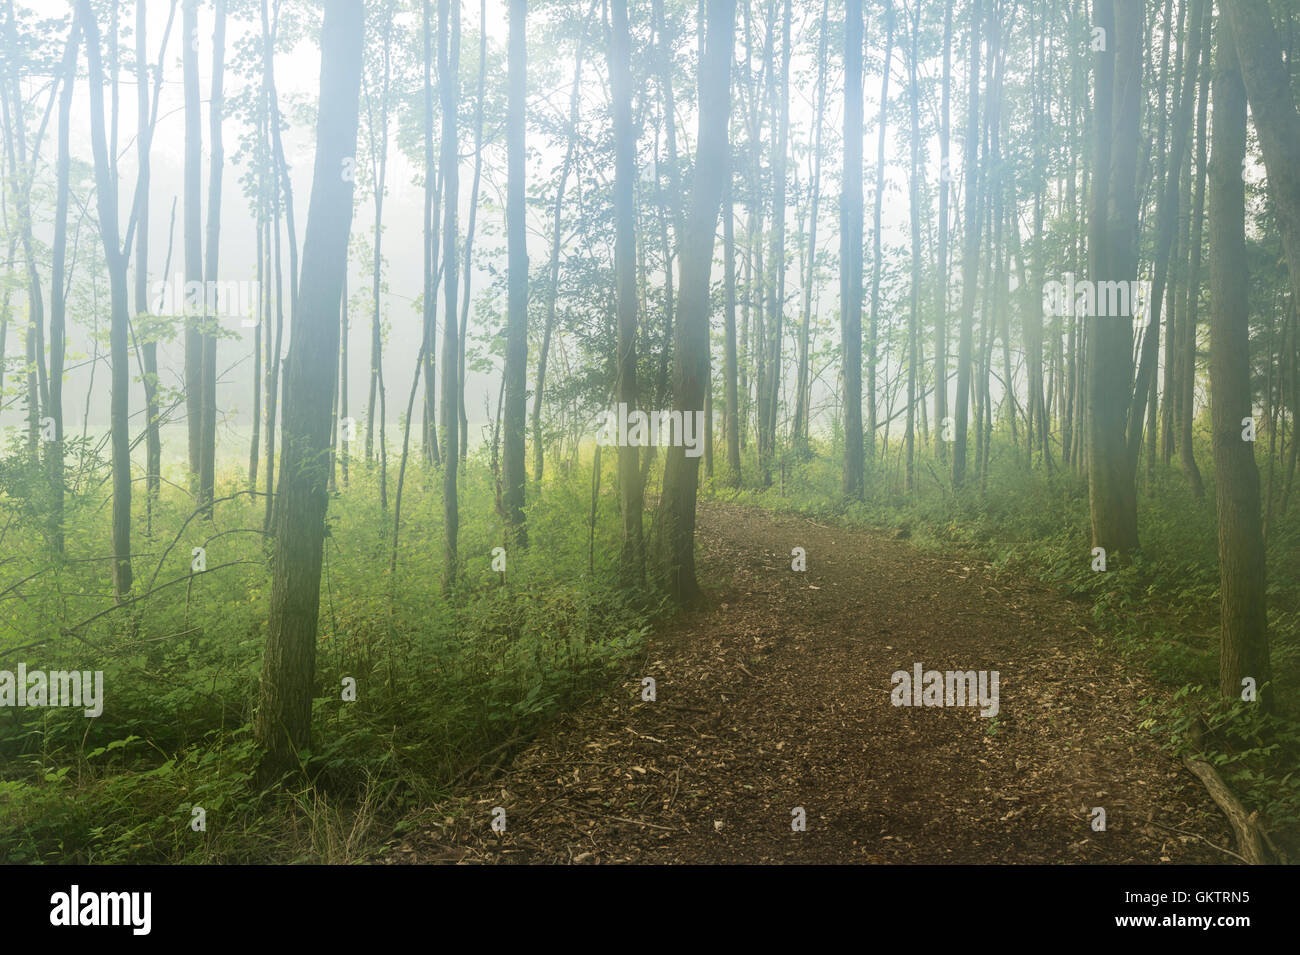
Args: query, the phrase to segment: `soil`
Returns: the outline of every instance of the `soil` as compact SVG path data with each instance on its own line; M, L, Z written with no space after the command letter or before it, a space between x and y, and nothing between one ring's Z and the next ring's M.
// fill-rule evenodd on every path
M1234 863L1230 828L1202 787L1142 728L1142 701L1167 692L1126 666L1104 637L1082 626L1077 608L1043 583L994 576L987 566L969 559L932 556L885 532L846 528L742 506L701 501L698 520L700 578L711 588L698 607L660 627L624 680L584 706L556 718L490 782L421 813L406 839L386 854L395 863ZM892 704L894 671L912 672L917 662L926 670L998 671L998 714L983 716L979 705L905 706ZM792 570L794 547L806 550L806 571ZM504 808L505 832L491 828L496 807ZM643 700L644 677L654 678L655 699ZM1105 830L1094 830L1096 808L1105 810Z

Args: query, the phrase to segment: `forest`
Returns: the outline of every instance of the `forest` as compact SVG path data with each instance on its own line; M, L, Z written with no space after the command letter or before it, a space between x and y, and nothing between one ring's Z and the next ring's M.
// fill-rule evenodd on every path
M1300 855L1300 8L1283 0L0 0L0 863L1075 863L1286 864Z

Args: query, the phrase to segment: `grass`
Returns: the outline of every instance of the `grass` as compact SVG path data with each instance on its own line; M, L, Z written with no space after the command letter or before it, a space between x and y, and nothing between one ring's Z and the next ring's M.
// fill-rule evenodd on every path
M257 754L250 732L270 598L269 549L261 531L264 498L242 494L218 504L213 520L193 519L189 495L167 485L152 514L152 532L135 538L136 594L176 581L131 606L76 625L113 605L107 582L108 521L95 471L72 483L64 558L41 546L44 524L18 476L40 485L11 455L0 475L0 563L6 583L36 575L0 594L0 668L103 670L104 713L89 721L76 709L0 709L0 860L29 863L347 862L369 857L399 829L410 808L445 796L488 755L535 732L548 717L590 694L638 647L660 605L651 594L622 589L608 558L617 553L616 503L602 497L596 530L594 573L588 573L589 473L555 474L529 510L530 547L508 551L505 575L492 571L493 549L505 543L491 473L482 459L468 464L461 497L461 578L453 594L442 593L442 509L439 478L408 469L396 571L392 570L392 507L380 507L376 473L353 461L351 487L331 500L323 579L311 751L300 753L305 779L296 791L257 796L250 785ZM193 548L205 547L207 573L192 573ZM135 527L147 526L145 502L136 498ZM218 497L238 491L232 475ZM354 680L355 700L343 699Z

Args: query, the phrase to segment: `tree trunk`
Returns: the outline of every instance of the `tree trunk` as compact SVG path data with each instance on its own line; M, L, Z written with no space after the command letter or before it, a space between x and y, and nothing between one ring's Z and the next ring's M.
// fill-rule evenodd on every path
M1282 58L1281 38L1284 34L1275 23L1266 0L1221 0L1221 10L1231 25L1239 56L1240 68L1266 169L1269 195L1277 205L1277 221L1289 267L1292 295L1300 301L1300 117L1291 88L1291 71Z
M210 518L215 495L217 330L220 307L209 315L209 305L217 305L214 292L208 295L208 289L217 289L222 179L224 156L221 124L224 116L224 75L226 0L215 0L213 44L213 69L209 107L210 123L210 161L206 245L204 315L201 420L202 441L200 451L200 503Z
M1141 93L1141 5L1139 0L1097 0L1094 6L1095 22L1104 32L1108 49L1097 53L1094 133L1095 137L1093 206L1088 230L1093 290L1102 289L1101 283L1136 281L1137 272L1137 216L1135 191ZM1092 545L1104 548L1113 559L1114 552L1130 552L1137 547L1136 489L1125 436L1132 384L1132 302L1128 314L1099 316L1095 306L1086 321L1088 340L1088 460Z
M724 245L724 363L725 433L727 447L728 483L734 487L739 487L741 479L739 399L736 321L736 286L734 220L734 210L732 202L732 171L730 161L728 167L728 186L723 207Z
M817 277L816 259L818 214L821 186L822 130L825 108L827 51L829 24L828 12L829 0L823 0L819 29L818 49L817 103L814 121L814 139L812 155L813 169L812 173L807 258L807 271L804 283L802 318L800 327L795 408L792 430L792 443L797 448L806 448L809 436L811 394L810 361L809 351L814 289Z
M912 16L912 42L909 61L911 144L911 166L909 180L912 256L912 268L908 330L907 404L904 443L904 487L907 492L915 491L915 417L917 382L920 286L921 282L921 240L919 188L920 166L919 152L920 148L918 71L920 7L914 4Z
M1244 440L1244 428L1253 413L1250 379L1248 277L1245 235L1245 196L1241 172L1246 146L1246 94L1231 25L1221 19L1213 93L1213 140L1209 173L1211 320L1210 366L1221 601L1220 693L1226 703L1243 699L1243 685L1253 680L1261 707L1268 708L1271 692L1265 688L1271 677L1267 635L1265 554L1260 524L1260 488L1253 441Z
M735 0L708 0L706 52L700 67L697 149L689 217L682 247L680 312L675 332L673 372L673 408L686 414L702 414L709 377L709 292L716 231L729 162L730 70L734 41ZM694 559L694 535L699 456L688 457L684 446L676 443L667 450L661 502L664 570L670 596L681 605L693 601L699 592Z
M58 554L64 551L64 421L62 397L66 336L65 272L70 165L70 120L81 26L75 16L63 61L58 123L58 150L56 168L56 202L52 251L49 377L49 415L53 425L53 439L46 451L52 495L50 525L51 544ZM143 278L137 280L137 294L141 293ZM143 268L136 270L143 276Z
M112 543L114 596L119 603L126 598L132 586L130 535L131 499L129 416L128 402L130 374L128 348L127 256L119 244L117 197L111 174L105 126L102 72L98 29L89 0L79 0L78 10L86 40L90 90L91 130L100 229L110 281L111 310L110 339L111 392L110 397L110 436L112 464Z
M612 30L609 51L609 62L615 153L614 209L615 225L615 270L617 313L617 348L615 398L619 409L625 408L630 415L638 402L636 346L637 312L636 259L636 215L633 190L636 177L635 134L632 124L631 55L626 0L610 0ZM622 512L621 572L626 581L637 582L644 580L645 558L642 518L643 499L636 447L619 445L617 466Z
M579 41L575 57L574 77L570 95L567 144L554 204L552 238L550 255L546 318L538 361L536 388L533 398L532 421L534 448L534 478L539 491L543 476L545 451L541 423L541 413L551 341L557 310L563 200L576 151L583 57L587 35L585 31Z
M464 283L461 299L457 373L459 404L461 463L463 470L468 446L468 422L466 406L466 351L472 275L473 251L481 181L482 165L487 48L486 35L486 0L480 0L479 36L479 71L475 104L475 121L474 171L470 193L469 216L463 261Z
M508 69L507 148L508 183L507 188L508 299L507 334L504 374L506 382L505 403L503 414L503 515L517 544L526 547L527 537L524 515L526 480L525 436L526 428L526 367L528 351L528 260L526 238L525 173L526 129L526 0L510 0Z
M964 484L967 462L967 439L971 376L972 344L976 286L978 277L979 243L978 183L979 179L979 106L978 99L981 17L981 0L972 0L971 11L969 67L968 74L968 110L964 168L964 209L963 214L964 244L962 270L962 289L953 431L952 485L958 489Z
M863 222L862 161L863 116L862 77L863 15L862 0L845 0L845 63L844 166L840 216L841 274L841 321L845 414L845 454L841 489L847 498L862 499L864 487L864 457L862 419L861 331L862 291L862 232Z
M283 440L276 512L275 557L268 630L254 730L256 740L264 752L258 773L260 785L272 784L295 765L298 752L308 746L311 720L327 495L329 423L336 377L340 302L352 216L353 183L339 172L355 156L362 61L363 6L348 0L325 0L321 37L320 101L331 106L318 112L315 161L298 300L303 307L292 310L292 346L286 369Z
M207 301L203 283L201 184L201 120L198 63L198 0L183 0L183 51L182 55L185 132L183 182L183 223L186 290L185 303L185 398L189 447L189 471L191 490L198 493L201 489L203 434L203 377L205 341L202 324L202 309L195 310L190 293L196 287L190 283L199 283L202 300Z
M1182 371L1179 383L1177 416L1180 434L1177 442L1182 470L1198 502L1204 497L1203 481L1195 459L1193 440L1194 400L1196 373L1196 328L1200 296L1202 247L1205 215L1205 197L1207 177L1207 138L1211 53L1211 17L1207 6L1204 17L1200 65L1200 94L1197 109L1197 142L1193 207L1189 246L1189 267L1181 342L1182 354L1179 361Z
M878 122L876 181L873 221L873 259L869 326L867 336L867 372L866 395L867 401L866 460L874 462L876 434L878 424L877 397L877 364L880 286L882 267L882 242L881 227L885 181L885 156L890 68L895 28L895 15L891 0L886 0L884 12L886 31L883 68L881 74L880 108Z
M445 314L442 359L443 367L441 423L445 447L443 476L445 540L443 586L446 591L455 585L457 572L457 538L459 523L457 488L459 452L458 384L455 371L458 353L458 331L456 323L458 286L457 230L458 196L457 114L459 95L459 6L452 7L451 0L439 0L439 38L438 65L442 106L441 161L445 204L443 225Z
M952 26L954 0L945 1L939 135L940 159L940 177L939 181L935 324L935 363L934 380L935 402L934 423L935 447L941 462L947 462L948 444L946 436L948 411L947 337L949 262L948 254L950 183L952 176L950 164L951 117L950 113Z

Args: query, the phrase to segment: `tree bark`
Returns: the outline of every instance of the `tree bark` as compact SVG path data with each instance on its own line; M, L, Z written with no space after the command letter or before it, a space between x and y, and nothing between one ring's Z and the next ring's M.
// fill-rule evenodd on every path
M615 397L617 404L631 414L638 402L636 346L637 311L636 260L636 216L633 190L636 176L634 130L632 125L631 54L626 0L610 0L611 28L609 62L615 153L614 212L616 236L615 243L615 267L617 326L617 347ZM643 500L636 448L619 445L617 466L622 512L621 572L626 582L644 581L645 555L642 519Z
M78 11L87 46L91 116L91 134L100 229L109 273L111 302L110 341L111 392L110 397L110 435L112 466L112 544L114 597L120 604L132 588L130 533L131 501L129 414L128 404L130 375L128 348L127 255L120 245L117 196L112 178L106 134L98 27L89 0L79 0Z
M224 154L221 123L224 115L224 76L226 0L214 0L213 69L209 107L210 125L210 158L207 229L205 238L206 256L203 270L208 282L205 291L202 380L201 423L202 439L200 458L200 503L209 517L212 512L212 503L215 497L217 333L219 306L214 314L208 314L208 304L216 305L215 294L209 295L207 289L216 289L219 263L220 211Z
M1135 194L1141 94L1141 5L1139 0L1097 0L1094 6L1095 24L1104 31L1107 49L1097 52L1094 131L1095 138L1093 202L1089 228L1092 288L1101 289L1101 283L1136 281L1137 274L1137 206ZM1092 545L1104 548L1112 559L1116 552L1130 552L1137 547L1136 489L1125 436L1133 376L1131 314L1099 316L1095 307L1086 320L1088 340L1088 460Z
M730 111L730 71L734 41L735 0L708 0L706 51L700 68L697 149L688 222L682 245L680 310L675 331L673 373L673 408L685 414L702 414L709 377L709 291L717 225L728 167ZM679 604L690 603L699 593L694 557L695 512L700 457L688 457L681 443L668 448L661 501L664 571L670 596Z
M1245 234L1245 197L1241 171L1246 145L1246 94L1230 24L1221 20L1213 92L1213 139L1209 172L1211 318L1210 369L1220 576L1220 693L1226 703L1243 699L1243 683L1253 679L1260 707L1269 710L1272 690L1266 687L1271 678L1267 632L1265 555L1260 522L1260 487L1253 442L1244 440L1243 429L1253 414L1250 379L1248 277Z
M183 0L183 51L182 55L185 134L183 180L183 223L186 290L185 303L185 397L189 447L189 467L191 491L201 492L204 393L203 377L205 341L200 308L195 315L189 293L196 281L203 288L201 184L201 120L198 63L198 0ZM206 302L206 288L201 298Z
M442 111L441 160L444 194L444 222L443 226L445 314L442 359L443 368L441 421L445 450L443 458L444 533L445 537L443 587L449 591L456 583L459 516L457 489L459 453L458 384L455 371L458 353L458 331L456 323L458 286L457 229L458 195L457 114L459 95L459 5L453 6L450 0L439 0L439 43L438 58Z
M320 102L330 106L318 112L315 161L297 308L292 311L292 344L286 367L283 441L276 511L275 558L268 628L254 732L263 754L257 775L262 786L273 783L294 767L298 753L309 745L327 496L329 426L336 376L340 302L353 210L353 183L341 173L356 152L364 22L363 5L346 0L325 0L321 37Z
M509 27L507 131L507 194L508 306L505 365L506 390L503 417L503 515L516 545L527 546L527 535L524 514L526 483L526 368L528 349L528 261L526 237L525 177L526 129L526 0L509 0Z
M862 416L862 355L861 350L863 197L862 192L862 153L863 121L862 74L863 16L862 0L845 0L846 17L845 28L844 168L840 215L841 277L840 295L845 415L845 453L842 480L842 493L849 499L862 499L864 487L864 458Z

